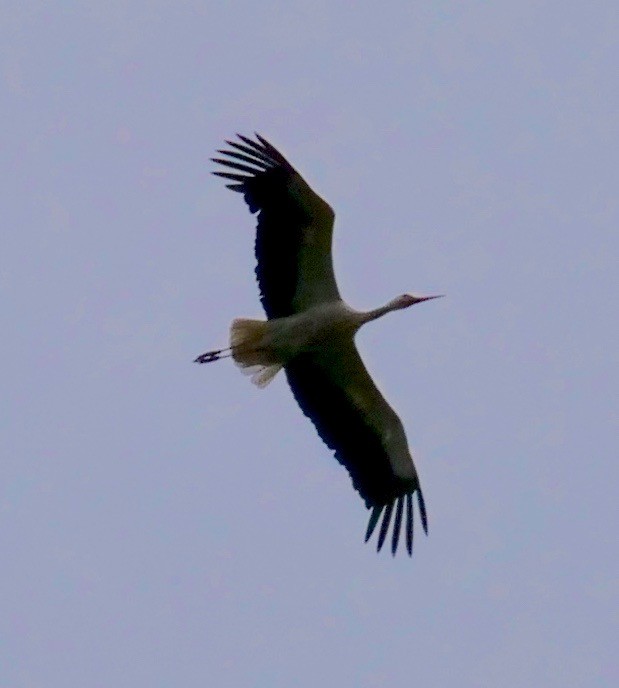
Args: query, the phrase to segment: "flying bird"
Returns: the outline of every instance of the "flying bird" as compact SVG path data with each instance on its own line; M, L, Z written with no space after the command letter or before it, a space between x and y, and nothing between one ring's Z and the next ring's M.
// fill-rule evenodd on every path
M195 359L197 363L211 362L230 356L258 387L265 387L283 368L295 399L339 462L348 470L354 486L371 512L365 538L367 543L382 517L376 543L379 552L387 537L392 519L391 550L395 556L403 523L407 553L412 556L414 519L412 498L415 493L422 526L427 535L428 522L418 474L410 453L402 422L373 382L355 346L354 337L361 326L396 310L439 297L404 294L371 311L355 311L342 300L334 274L332 256L333 210L306 182L277 149L257 133L254 140L237 134L238 140L226 142L229 148L217 151L223 156L211 160L224 168L212 173L229 181L226 187L242 194L252 214L258 213L255 249L257 264L255 271L267 320L235 319L230 326L230 347L206 352Z

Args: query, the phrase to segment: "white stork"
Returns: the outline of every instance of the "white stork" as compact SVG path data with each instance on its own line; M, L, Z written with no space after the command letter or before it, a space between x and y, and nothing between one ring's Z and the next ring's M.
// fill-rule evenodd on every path
M228 170L213 173L232 182L227 187L242 194L252 214L258 212L255 252L257 260L256 275L267 320L236 319L231 325L230 348L206 352L194 360L201 364L229 356L251 376L254 383L263 388L283 367L293 393L304 414L309 417L321 437L348 471L354 486L371 512L365 538L367 543L384 511L376 549L381 550L395 509L391 544L392 554L396 554L404 512L407 552L412 556L413 536L413 496L416 492L422 525L427 535L427 517L418 475L409 451L403 426L398 416L384 398L368 373L354 343L355 334L362 325L395 310L438 297L401 295L379 308L366 312L355 311L341 299L333 269L331 250L334 215L332 208L316 194L276 148L256 133L256 141L238 134L240 142L226 141L231 149L217 151L227 157L211 159Z

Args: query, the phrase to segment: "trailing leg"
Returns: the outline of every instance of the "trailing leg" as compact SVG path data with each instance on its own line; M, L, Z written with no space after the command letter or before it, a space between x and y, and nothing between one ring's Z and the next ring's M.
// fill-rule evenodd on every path
M231 350L229 347L228 348L206 352L197 357L194 362L202 364L219 360L222 358L226 358L231 356L231 353L223 353Z

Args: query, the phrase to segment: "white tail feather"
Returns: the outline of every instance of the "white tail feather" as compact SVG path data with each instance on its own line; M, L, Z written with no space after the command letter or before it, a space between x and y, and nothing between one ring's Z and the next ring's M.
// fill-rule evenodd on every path
M231 323L230 334L230 343L233 359L245 374L250 375L252 383L261 388L265 387L275 376L283 366L279 363L274 361L268 350L264 345L264 337L267 331L268 325L267 321L247 319L236 319Z
M265 365L255 365L244 367L240 364L236 364L241 368L241 372L246 375L250 376L251 382L260 388L265 388L276 375L283 366L281 364Z

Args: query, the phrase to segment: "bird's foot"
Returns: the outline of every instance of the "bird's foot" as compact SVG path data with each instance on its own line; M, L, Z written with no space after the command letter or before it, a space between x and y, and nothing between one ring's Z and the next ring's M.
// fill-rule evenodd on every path
M222 349L218 350L215 350L203 353L193 361L200 364L216 361L222 358L228 357L231 354L223 354L230 349Z
M202 354L195 359L194 362L202 364L202 363L206 363L218 360L220 356L220 351L211 351Z

